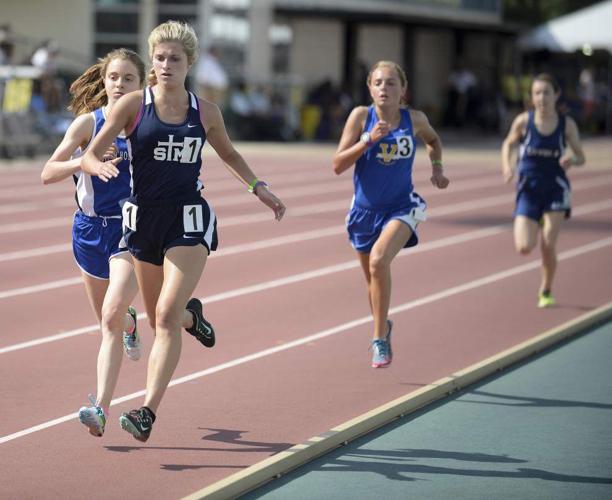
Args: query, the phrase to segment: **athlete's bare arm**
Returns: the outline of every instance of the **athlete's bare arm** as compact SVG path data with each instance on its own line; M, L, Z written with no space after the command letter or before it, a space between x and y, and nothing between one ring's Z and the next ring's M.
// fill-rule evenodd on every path
M228 170L239 180L247 186L251 185L256 179L256 176L239 152L235 149L227 133L222 115L217 105L205 100L199 99L200 105L200 116L206 132L206 136L208 141L225 165ZM265 186L261 186L256 189L255 193L262 202L274 211L276 219L279 220L284 216L285 210L284 204L270 191Z
M528 118L528 112L523 112L516 117L513 122L507 135L502 144L501 152L502 170L502 174L505 182L509 183L513 179L514 173L514 168L512 158L515 147L520 141L525 132Z
M79 147L83 149L86 147L93 133L94 123L91 115L88 113L77 116L69 127L60 143L46 163L41 173L41 179L44 185L57 182L69 177L81 169L81 158L70 159L71 157Z
M442 145L440 137L430 124L426 116L423 112L416 110L409 110L415 136L419 137L425 144L432 167L432 175L430 179L433 185L441 189L445 189L449 183L449 179L444 174L442 163Z
M98 176L102 181L107 182L111 179L119 175L119 171L116 166L122 160L121 156L109 161L103 161L107 151L116 137L125 129L127 131L128 127L132 125L140 109L143 96L143 91L139 90L130 93L122 97L114 106L101 130L96 136L85 154L81 163L81 168L89 174Z
M566 170L573 166L581 166L586 162L585 157L581 142L578 128L575 122L570 116L566 118L565 138L571 149L566 151L564 155L560 158L559 163Z
M368 108L364 106L360 106L353 109L346 121L339 143L338 148L333 158L333 170L338 175L350 168L365 152L369 148L368 144L359 140L364 127L368 112ZM372 143L381 139L380 132L372 130L370 137Z

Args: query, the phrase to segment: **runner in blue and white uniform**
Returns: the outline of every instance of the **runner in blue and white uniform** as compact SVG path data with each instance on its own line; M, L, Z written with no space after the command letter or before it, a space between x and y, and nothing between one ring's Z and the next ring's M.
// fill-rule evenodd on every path
M398 64L388 61L378 61L370 71L367 82L373 102L369 107L361 106L354 108L348 118L333 163L335 173L340 174L355 164L354 179L355 192L347 219L348 238L358 254L368 284L368 296L374 319L372 368L387 367L392 362L391 334L393 323L388 318L391 289L390 264L401 248L413 246L418 243L417 225L426 218L426 202L413 190L412 171L417 137L426 144L432 166L431 184L443 190L450 183L443 173L441 140L422 112L408 109L401 104L408 85L405 74Z
M102 340L98 357L97 398L90 397L93 405L81 408L78 416L91 434L99 437L103 434L109 407L118 377L122 359L122 345L128 357L133 360L140 359L140 342L136 327L136 312L130 304L138 291L131 258L122 242L122 226L120 200L127 198L131 192L130 158L125 137L119 133L105 155L116 159L119 175L110 183L105 183L81 170L82 154L104 125L107 115L122 96L141 87L145 77L144 63L135 52L125 49L118 49L111 52L92 66L71 85L72 102L69 107L77 116L68 129L62 141L44 167L41 177L45 184L56 182L73 175L76 185L76 199L78 207L73 222L73 250L75 259L81 271L89 299L101 326Z
M541 279L538 297L538 308L550 307L556 304L551 292L557 264L556 245L562 221L570 216L571 208L570 184L566 172L570 167L583 165L585 161L577 125L573 119L557 112L556 105L561 90L553 77L547 74L541 74L534 79L531 89L531 97L535 109L520 114L514 121L509 132L502 145L502 172L506 182L510 182L515 174L512 159L513 150L520 144L518 159L518 175L516 206L514 216L514 239L517 252L523 255L529 254L537 244L538 234L541 229L541 240L540 244L542 257Z
M151 87L126 96L115 109L83 158L85 170L105 182L112 182L118 174L117 161L103 162L104 152L118 132L125 128L132 155L133 179L133 195L123 206L123 219L126 243L135 260L135 270L151 326L156 332L150 356L144 405L120 416L120 425L141 442L148 439L162 398L178 362L181 350L181 326L207 346L212 347L215 341L213 327L203 318L201 302L196 298L190 298L201 276L208 256L217 246L216 218L214 211L200 194L201 184L199 178L204 143L207 139L223 161L260 201L272 209L278 221L283 217L285 206L268 190L266 182L258 180L228 138L219 109L215 104L198 98L184 88L187 72L197 59L198 41L192 26L169 20L155 28L149 37L149 53L153 67L150 77Z

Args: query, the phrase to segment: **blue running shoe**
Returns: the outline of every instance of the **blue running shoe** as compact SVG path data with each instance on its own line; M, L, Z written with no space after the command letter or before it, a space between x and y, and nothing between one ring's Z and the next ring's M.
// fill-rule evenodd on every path
M123 342L124 350L127 356L131 360L136 361L140 359L141 355L141 347L140 338L137 329L137 314L135 309L130 305L127 312L132 318L134 322L134 329L132 333L123 332Z
M372 342L372 348L373 352L372 363L372 368L382 368L387 367L391 364L393 355L391 345L391 336L393 324L392 320L387 320L388 330L387 334L384 339L377 339Z
M90 393L89 398L92 406L85 406L80 408L79 413L79 421L88 428L90 434L96 437L102 437L105 429L106 417L101 407L97 406L95 398Z

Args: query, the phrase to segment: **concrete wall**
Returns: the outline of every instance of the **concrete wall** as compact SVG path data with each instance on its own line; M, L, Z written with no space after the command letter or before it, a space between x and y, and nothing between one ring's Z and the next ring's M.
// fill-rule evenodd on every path
M402 66L404 59L404 46L402 29L398 26L368 24L359 26L357 32L357 56L359 61L364 61L369 69L375 63L380 60L390 60L398 63Z
M290 73L300 79L304 85L308 87L326 78L331 79L334 84L339 85L342 79L343 51L344 42L342 25L339 21L327 20L293 19L290 24L293 30L293 38L290 57Z
M94 0L63 0L59 2L47 0L29 0L25 1L11 0L0 0L1 23L10 23L15 34L28 37L34 43L49 38L55 39L59 43L60 51L59 66L63 69L79 72L91 63L91 54L93 42L93 10ZM28 52L34 48L32 45L25 46L18 43L16 58L18 63L22 58L29 56Z
M451 33L443 30L423 29L418 29L415 34L414 55L414 66L416 73L413 77L414 87L412 91L413 99L412 106L425 112L434 124L441 119L446 103L446 88L452 62L451 58L453 53L454 41Z

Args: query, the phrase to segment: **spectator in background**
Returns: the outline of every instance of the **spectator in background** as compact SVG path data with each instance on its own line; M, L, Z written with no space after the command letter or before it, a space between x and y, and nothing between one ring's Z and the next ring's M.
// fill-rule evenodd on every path
M475 75L460 63L453 68L448 80L449 88L448 97L447 122L453 126L462 127L465 123L468 117L471 95L472 91L477 87L477 81Z
M219 61L217 47L211 46L198 60L196 71L196 79L199 95L205 99L214 103L221 107L224 103L228 84L228 79L227 74Z
M12 62L14 51L14 44L11 26L9 23L0 25L0 65L10 65Z
M587 130L593 127L592 119L596 108L597 100L596 86L594 72L592 68L584 68L579 75L579 87L578 91L582 106L582 112L581 117L582 125L587 128Z
M41 70L41 92L48 112L60 111L60 84L57 78L57 58L59 51L59 46L55 40L48 39L43 42L34 52L31 58L31 64Z

